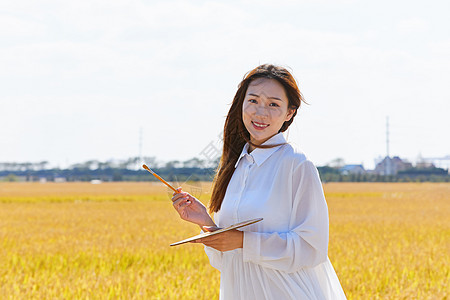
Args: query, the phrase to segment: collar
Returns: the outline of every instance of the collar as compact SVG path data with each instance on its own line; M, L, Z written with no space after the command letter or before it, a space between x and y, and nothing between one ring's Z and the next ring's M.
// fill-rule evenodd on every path
M245 156L250 156L258 166L259 166L283 145L276 146L271 148L257 148L253 150L249 155L248 150L250 144L246 143L243 148L241 153L235 165L235 169L237 167L241 159ZM262 145L281 144L285 144L286 141L282 133L278 133L262 144Z

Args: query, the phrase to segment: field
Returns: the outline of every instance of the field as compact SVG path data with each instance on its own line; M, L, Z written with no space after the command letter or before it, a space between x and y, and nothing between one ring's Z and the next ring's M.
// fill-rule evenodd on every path
M198 233L198 227L181 221L172 207L166 188L158 183L104 183L100 184L80 183L0 183L0 299L218 299L219 273L210 266L201 246L190 244L169 248L170 243ZM329 254L348 299L449 299L450 265L450 183L328 183L324 185L330 214L330 241ZM206 203L209 197L210 185L206 183L198 184L191 183L184 186Z

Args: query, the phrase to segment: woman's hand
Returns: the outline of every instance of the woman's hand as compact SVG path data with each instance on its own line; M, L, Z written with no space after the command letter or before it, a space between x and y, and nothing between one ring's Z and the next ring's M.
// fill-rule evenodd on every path
M178 193L173 193L172 201L174 207L179 214L182 219L199 225L200 227L205 226L215 226L215 224L208 213L206 207L199 200L192 196L188 193L182 191L181 187L177 189Z
M245 234L241 231L234 229L235 230L230 230L222 233L193 241L193 243L202 243L207 246L223 252L232 250L243 247L243 236ZM206 232L210 232L221 229L215 226L203 226L203 230Z

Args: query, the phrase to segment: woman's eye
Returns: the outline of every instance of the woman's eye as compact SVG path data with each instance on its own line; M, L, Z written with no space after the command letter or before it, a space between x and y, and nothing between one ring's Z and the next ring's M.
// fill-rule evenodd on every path
M276 103L270 103L269 107L270 106L274 107L278 107L280 106Z
M258 102L254 99L250 99L249 102L252 103L256 103Z

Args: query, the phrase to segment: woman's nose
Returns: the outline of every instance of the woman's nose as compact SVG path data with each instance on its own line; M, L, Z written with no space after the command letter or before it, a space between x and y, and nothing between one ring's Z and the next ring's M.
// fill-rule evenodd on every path
M256 111L256 115L260 116L264 116L265 117L269 115L269 113L267 112L269 112L268 108L262 105L261 105L257 107Z

